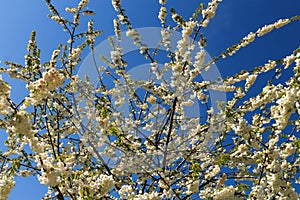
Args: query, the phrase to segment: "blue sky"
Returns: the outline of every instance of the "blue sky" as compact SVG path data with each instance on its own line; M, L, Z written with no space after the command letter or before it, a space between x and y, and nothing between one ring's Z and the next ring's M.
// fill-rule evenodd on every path
M2 9L0 13L0 23L1 29L0 36L0 59L2 63L6 60L12 61L24 64L24 57L29 36L32 30L36 30L38 46L42 51L41 53L43 61L49 59L53 51L59 43L66 41L66 35L56 23L47 18L48 11L47 7L43 1L7 0L1 0L0 5ZM300 15L300 0L253 0L249 1L233 0L224 0L220 5L216 15L207 29L203 29L204 34L208 39L208 45L206 49L211 56L216 56L232 44L237 42L249 32L255 32L259 27L273 22L280 18L290 17L294 15ZM300 22L294 22L294 23L263 37L258 39L247 48L243 49L232 58L225 59L218 63L218 67L223 77L234 73L242 69L249 69L264 63L271 59L283 58L300 45ZM158 1L138 0L126 0L123 4L129 16L134 27L138 28L147 27L159 27L160 25L157 16L159 9ZM99 37L96 43L100 43L113 33L112 18L116 15L109 1L91 0L89 8L96 11L94 22L96 28L105 30L104 34ZM25 200L38 199L46 192L45 188L41 187L36 184L35 178L21 180L18 179L17 184L11 195L10 200L16 200L21 199ZM173 7L177 10L179 14L186 16L198 6L201 1L189 0L179 1L173 0L169 0L167 6L168 10ZM12 82L13 86L13 98L17 99L21 96L26 95L21 85L17 82ZM53 0L53 4L58 6L61 10L66 5L72 4L72 0Z

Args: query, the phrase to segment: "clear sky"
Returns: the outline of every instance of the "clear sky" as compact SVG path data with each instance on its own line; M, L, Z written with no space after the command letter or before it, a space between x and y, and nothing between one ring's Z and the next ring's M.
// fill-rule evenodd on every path
M43 61L49 60L53 50L57 47L59 43L66 41L66 35L56 23L47 18L48 10L44 2L40 0L33 1L17 0L0 0L0 6L2 9L0 13L0 23L1 29L0 36L0 59L2 63L6 60L17 62L23 64L26 51L27 41L32 30L37 30L37 40L39 48L41 48ZM300 0L295 0L223 0L218 9L217 14L207 29L202 29L205 35L208 39L208 45L206 49L211 56L216 56L232 44L238 42L250 31L255 32L259 27L273 22L280 18L290 17L294 15L300 15ZM247 48L243 49L232 58L226 59L218 63L218 67L223 77L232 74L242 69L248 69L265 63L269 59L274 59L284 57L300 45L300 22L294 22L294 23L261 38L257 40ZM123 4L135 28L150 27L160 27L157 15L159 8L158 0L126 0ZM109 0L90 0L91 3L89 8L96 11L95 20L95 27L105 31L103 35L99 37L96 43L100 43L113 33L112 19L116 14L111 5ZM38 186L34 178L22 180L17 180L16 186L11 195L10 200L25 200L40 199L46 191L45 187ZM190 0L169 0L167 6L168 10L173 7L177 10L179 14L186 16L199 5L202 1ZM13 98L19 99L19 95L26 95L21 85L17 82L13 82ZM79 2L68 0L53 0L53 4L58 6L61 10L66 5L71 7L72 2ZM0 134L0 142L4 140Z

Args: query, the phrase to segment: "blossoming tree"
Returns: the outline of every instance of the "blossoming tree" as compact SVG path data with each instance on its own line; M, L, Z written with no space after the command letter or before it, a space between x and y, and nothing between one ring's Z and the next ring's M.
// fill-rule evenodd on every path
M1 68L1 73L25 82L29 93L21 102L13 102L10 97L11 88L8 81L0 80L0 100L1 128L7 132L6 151L0 153L0 199L7 199L11 190L14 186L14 176L36 176L39 182L49 188L43 199L200 199L300 199L294 185L299 182L300 148L299 132L300 92L300 50L296 49L284 58L270 61L249 71L242 70L223 79L213 80L201 80L201 75L209 71L216 62L234 54L254 41L255 39L300 19L299 16L278 20L246 35L240 42L228 48L219 55L207 61L205 49L206 39L200 31L207 27L214 16L220 1L212 0L207 5L201 4L189 18L185 19L173 9L168 9L166 0L158 1L161 7L158 16L162 26L160 30L161 36L160 44L154 49L144 43L139 32L130 21L120 0L111 0L117 16L113 21L115 37L110 38L111 48L110 57L101 57L107 66L98 66L96 59L94 43L101 31L95 30L92 21L94 11L87 8L88 0L81 0L77 6L58 11L50 0L45 0L50 12L49 17L63 28L69 37L68 43L58 45L49 61L42 62L35 38L36 32L31 33L24 65L7 61L6 66ZM122 31L126 31L126 37L132 38L132 43L137 47L147 63L148 80L135 80L127 70L129 63L125 58L121 42L124 38ZM94 59L93 65L97 73L97 84L92 83L88 78L82 79L77 75L83 49L89 49ZM263 87L259 88L260 92L254 95L248 91L255 85L256 79L266 72L275 74ZM219 103L217 110L211 101L211 91L221 91L230 94L230 99ZM206 111L190 117L187 110L196 104ZM291 69L293 73L288 80L278 83L283 71ZM80 20L84 17L91 18L86 30L82 31ZM171 39L172 35L175 30L181 34L174 47ZM172 15L173 22L168 23L167 15Z

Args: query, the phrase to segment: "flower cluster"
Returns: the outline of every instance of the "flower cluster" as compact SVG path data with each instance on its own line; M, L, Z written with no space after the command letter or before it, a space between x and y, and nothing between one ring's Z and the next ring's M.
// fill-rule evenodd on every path
M255 38L256 34L251 32L249 34L242 39L240 43L236 45L231 49L230 48L230 52L228 52L228 55L231 56L234 54L243 47L245 47L255 40ZM223 58L227 57L225 56L227 55L223 54Z
M115 10L118 11L119 11L119 10L121 6L121 1L119 0L112 0L112 4Z
M55 21L59 24L65 24L66 22L67 21L63 18L59 16L55 15L50 18Z
M163 4L160 9L158 17L160 20L160 21L162 24L166 22L167 10L165 6Z
M209 180L216 176L220 171L220 167L218 165L214 165L210 167L209 167L207 172L205 174L205 180Z
M161 30L162 42L165 47L166 47L166 51L170 51L171 47L171 39L170 41L171 32L170 30L166 28L162 28Z
M251 74L253 75L249 75L247 79L246 78L245 89L246 91L249 90L249 89L254 83L257 77L257 74Z
M141 194L139 194L135 195L134 200L159 200L163 198L161 196L158 192L154 191L152 192Z
M134 40L134 44L138 46L141 46L142 45L141 41L141 37L137 30L133 29L131 29L126 32L126 36L130 37Z
M235 188L232 186L227 186L229 187L225 187L219 191L218 191L214 194L214 198L217 200L230 200L234 198Z
M134 195L134 193L132 187L129 185L123 185L122 187L118 192L122 199L133 199Z
M276 22L272 24L266 25L263 27L259 29L258 29L256 33L258 37L260 37L270 32L274 29L276 28L277 29L281 27L286 25L291 22L289 19L281 19Z
M122 65L123 61L122 60L123 55L123 51L121 47L119 46L117 46L116 49L110 52L111 56L112 62L110 66L112 68L114 68L118 66Z
M198 192L199 188L199 186L200 180L195 180L193 181L189 181L187 184L187 192L186 192L188 195L193 194Z
M81 0L78 5L78 10L81 10L86 7L89 2L89 0Z
M287 89L283 92L283 96L275 102L279 105L273 106L271 108L272 118L276 120L276 122L274 125L279 132L285 128L291 115L294 111L294 105L297 97L298 98L300 96L299 91L294 88L290 89L292 90L287 90Z
M245 47L254 41L256 36L260 37L270 32L276 28L277 29L291 22L289 19L281 19L270 25L265 25L265 26L257 30L255 33L251 32L240 41L240 43L236 44L231 47L227 49L227 52L222 54L222 58L226 58L227 55L231 56L233 55L239 50L243 47Z
M180 60L183 58L184 61L188 61L192 58L190 58L191 50L193 50L194 46L194 45L191 44L191 41L189 36L193 33L194 29L197 24L197 22L193 21L188 21L190 22L186 22L181 32L182 34L182 39L180 39L177 43L177 47L178 51L176 55L178 60Z
M76 8L72 8L66 7L65 10L67 12L74 14L78 12L78 9Z
M69 60L75 60L79 55L80 57L80 55L82 51L83 50L79 47L77 48L73 48L69 56Z
M81 81L75 73L83 51L89 45L93 51L94 40L98 32L94 30L94 24L91 18L85 32L79 32L80 17L91 16L94 11L84 10L89 0L81 0L76 8L66 8L66 12L73 14L71 18L62 18L50 1L46 1L55 21L61 24L70 35L70 40L53 52L51 59L45 63L41 63L33 33L29 42L24 66L12 63L8 64L10 68L0 70L27 83L29 94L21 103L10 99L10 86L0 78L0 112L2 116L0 126L7 131L6 149L4 153L0 152L1 171L0 190L0 200L6 199L14 184L13 176L27 176L37 174L39 183L48 186L48 191L43 199L117 199L145 200L198 198L209 199L300 199L293 185L298 182L300 160L299 155L300 103L300 54L298 49L284 58L270 61L249 71L243 70L224 79L207 80L204 73L210 72L212 66L221 59L233 54L254 41L256 36L261 36L298 18L277 21L245 36L239 43L232 46L210 61L204 49L206 38L200 27L206 27L214 16L220 0L211 0L206 9L202 3L187 21L173 9L171 11L175 24L167 24L166 18L167 14L166 0L158 0L161 6L158 17L162 25L160 42L154 51L143 43L141 36L130 22L120 0L112 0L112 6L117 12L117 18L113 20L114 30L118 41L109 40L113 49L110 53L111 61L103 56L105 62L111 68L100 67L99 85L93 85L88 79ZM148 80L136 80L127 69L126 57L122 48L121 25L127 28L126 34L138 48L146 60L149 71ZM263 73L274 76L254 94L250 90ZM220 102L218 108L211 101L219 91L229 93L227 102ZM280 71L291 70L292 66L294 74L286 81L278 83ZM181 30L176 48L171 49L171 36L173 30ZM198 19L201 12L203 19L199 23ZM161 52L161 47L166 47L167 52ZM81 44L81 35L85 39ZM99 68L94 61L94 67Z
M114 19L113 21L114 27L114 31L116 36L119 42L121 39L121 31L119 21L118 19Z
M30 95L28 100L34 105L38 104L40 102L50 96L50 92L63 85L65 79L64 75L54 68L50 68L48 71L44 72L42 78L28 85L27 86L27 87L30 91Z
M10 108L10 104L8 98L9 100L10 94L10 90L11 88L8 83L2 80L2 77L0 77L0 114L4 115L9 113L13 110Z
M199 72L203 71L202 70L205 59L205 54L206 56L205 50L201 49L200 51L196 53L195 59L194 66L198 71Z
M13 188L15 184L15 182L12 176L1 175L0 184L0 200L7 200L11 191Z
M204 10L202 12L203 19L202 24L203 27L207 27L207 26L212 18L215 16L216 10L220 1L221 0L214 0L208 3L208 7Z
M33 137L33 133L31 127L31 123L30 118L25 110L21 110L17 112L11 123L12 126L11 133L15 134L19 134L24 135L29 138L31 138Z
M299 55L297 56L293 54L291 55L290 55L284 58L283 60L285 65L285 69L289 67L297 58L298 56L299 58Z

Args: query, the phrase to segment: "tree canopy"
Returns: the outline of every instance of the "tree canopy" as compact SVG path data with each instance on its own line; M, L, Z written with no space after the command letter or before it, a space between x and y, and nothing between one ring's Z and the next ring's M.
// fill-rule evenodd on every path
M104 32L95 28L93 18L95 12L87 0L82 0L76 4L59 10L51 0L45 0L50 12L49 16L68 36L68 41L62 41L53 52L50 60L42 61L36 38L37 33L33 31L29 40L24 64L6 61L0 72L12 78L25 82L28 95L19 102L12 101L10 81L0 78L0 126L8 135L4 143L6 150L0 153L0 200L7 199L15 183L14 177L36 176L40 184L48 186L48 191L43 199L73 200L104 199L266 199L299 199L299 190L295 190L299 183L300 147L299 129L300 125L300 47L284 57L270 60L250 70L241 70L226 77L221 77L216 65L221 60L234 56L257 39L278 29L300 20L300 15L276 20L244 36L240 41L225 49L218 55L210 57L205 49L208 42L203 30L210 25L220 4L227 4L218 0L212 0L206 4L202 3L187 17L182 15L174 8L169 8L167 0L159 0L160 8L157 18L161 27L144 29L135 27L120 0L111 0L116 17L113 21L115 35L106 40L109 50L107 55L97 55L98 50L105 48L95 40ZM132 61L143 59L142 71L131 73ZM83 51L89 51L89 60L84 60ZM260 79L266 81L262 84L255 84ZM269 78L264 80L266 73Z

